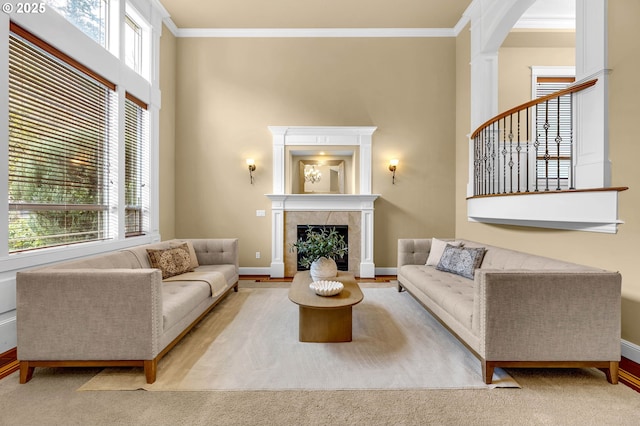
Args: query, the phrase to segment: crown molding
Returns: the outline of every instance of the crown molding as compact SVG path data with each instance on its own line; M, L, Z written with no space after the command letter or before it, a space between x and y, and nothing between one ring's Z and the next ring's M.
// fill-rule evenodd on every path
M165 17L164 19L163 17L163 22L165 25L173 35L173 36L177 37L179 33L179 29L170 17Z
M553 17L529 17L527 18L522 18L518 21L516 23L513 28L517 29L558 30L576 30L576 23L575 18Z
M178 28L176 36L186 38L195 38L199 37L210 38L418 38L441 37L456 37L454 29L448 28L307 28L265 28L243 29L232 28L228 29L210 28Z

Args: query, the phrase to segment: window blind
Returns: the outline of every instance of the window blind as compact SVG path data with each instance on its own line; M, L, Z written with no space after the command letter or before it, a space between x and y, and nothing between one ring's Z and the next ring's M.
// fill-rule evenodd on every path
M9 46L9 252L104 239L109 236L108 203L108 184L109 148L111 140L118 135L113 121L117 111L116 96L113 85L87 72L59 51L12 24Z
M146 152L148 145L148 118L147 105L127 92L125 103L125 227L125 233L127 237L139 235L143 235L145 230L144 198L146 193L145 183L148 169L145 161L147 157Z
M537 154L536 169L537 179L544 180L548 175L554 183L559 175L561 187L568 187L568 183L571 167L572 133L572 115L571 94L557 99L544 104L540 104L536 109L536 134L540 147ZM576 79L572 77L538 77L536 84L536 97L542 97L564 89L571 85ZM561 141L559 147L555 140L559 137ZM545 161L545 155L548 151L549 161ZM548 127L545 131L545 122ZM557 131L560 124L560 132Z

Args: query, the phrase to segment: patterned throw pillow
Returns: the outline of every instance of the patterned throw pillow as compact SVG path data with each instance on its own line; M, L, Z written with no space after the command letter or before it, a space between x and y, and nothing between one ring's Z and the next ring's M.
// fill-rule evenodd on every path
M453 273L462 276L466 278L473 279L475 270L480 266L484 257L486 250L485 248L476 248L456 247L449 245L447 245L436 268L437 270Z
M456 247L462 246L462 241L452 241L448 242L434 238L432 238L431 246L429 254L426 262L426 266L437 266L440 260L446 246L449 245Z
M162 278L164 279L187 272L194 270L191 266L191 258L188 245L185 243L177 247L166 249L147 249L148 254L151 266L162 271Z

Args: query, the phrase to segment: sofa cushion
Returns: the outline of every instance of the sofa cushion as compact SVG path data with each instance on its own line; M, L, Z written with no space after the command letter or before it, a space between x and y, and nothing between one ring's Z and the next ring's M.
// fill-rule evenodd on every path
M404 265L398 273L403 279L409 282L447 312L466 328L471 331L472 323L474 296L474 282L463 277L446 272L439 271L434 267L422 265Z
M481 264L486 250L482 248L455 247L451 245L447 245L436 268L441 271L454 273L470 279L474 279L474 272Z
M191 266L191 258L187 244L184 243L179 246L173 248L163 249L147 249L150 263L152 268L161 269L163 279L194 270Z
M178 281L174 282L166 282L162 284L163 330L167 330L177 323L194 310L199 305L208 298L211 292L209 284L203 281Z
M455 247L459 247L462 243L459 241L445 241L434 238L432 238L431 242L431 246L428 257L426 262L426 266L437 266L447 245L451 245Z

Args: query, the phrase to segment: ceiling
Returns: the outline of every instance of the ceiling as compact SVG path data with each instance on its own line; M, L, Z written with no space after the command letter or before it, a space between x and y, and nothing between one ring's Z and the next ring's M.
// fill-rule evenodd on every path
M453 28L460 19L472 0L159 0L163 5L178 28L362 28Z
M461 19L465 11L474 0L159 0L168 12L172 21L178 28L189 29L199 28L216 29L326 28L454 28ZM522 17L515 28L570 28L574 26L575 14L575 0L537 0L533 5Z

